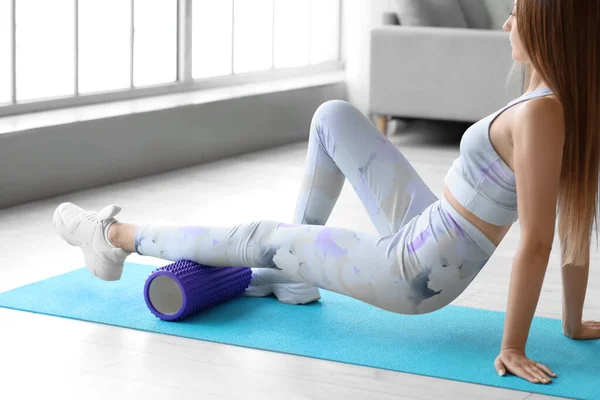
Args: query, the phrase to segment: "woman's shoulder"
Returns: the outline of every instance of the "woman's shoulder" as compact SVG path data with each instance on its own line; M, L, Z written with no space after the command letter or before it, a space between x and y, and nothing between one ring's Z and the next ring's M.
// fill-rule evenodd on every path
M547 140L564 140L565 131L564 128L564 110L562 105L558 99L553 95L548 96L533 98L518 105L513 122L514 125L511 130L515 135L532 135L537 138Z

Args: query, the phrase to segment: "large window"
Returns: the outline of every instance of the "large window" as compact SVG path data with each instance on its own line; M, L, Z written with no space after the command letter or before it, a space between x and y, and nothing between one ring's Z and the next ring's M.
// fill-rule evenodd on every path
M234 73L238 73L268 69L272 64L273 30L273 0L239 0L234 2L234 44L233 48L234 58Z
M73 0L18 0L16 10L16 101L24 101L54 97L74 95L74 55L73 46L75 35L73 27L75 18L72 8Z
M311 71L317 66L338 65L340 32L340 0L0 0L0 116L29 111L195 89L221 84L234 84L240 76L247 80L259 73L262 80L277 75L275 70Z
M233 0L193 0L193 32L192 41L193 49L192 74L195 79L232 74L233 6Z
M78 45L78 93L89 93L129 88L131 85L130 74L132 63L132 58L130 54L132 39L130 32L132 9L129 1L117 0L79 0L77 13L78 17ZM16 0L18 4L22 0Z
M177 0L134 0L134 46L133 65L134 63L133 80L133 86L142 86L173 82L177 79Z
M312 3L318 4L318 2L304 1L291 2L288 0L274 0L274 67L290 67L306 65L310 63L310 13Z

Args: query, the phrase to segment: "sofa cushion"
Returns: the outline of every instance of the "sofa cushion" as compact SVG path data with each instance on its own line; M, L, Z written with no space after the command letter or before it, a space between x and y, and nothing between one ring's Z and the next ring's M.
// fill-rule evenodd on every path
M484 0L487 9L490 16L491 24L490 29L502 30L504 24L509 17L514 5L514 0Z
M396 0L400 22L401 25L416 26L431 26L444 27L467 28L468 26L458 0Z
M490 29L491 25L491 20L486 6L482 0L459 0L460 5L462 9L465 19L469 28L476 29Z

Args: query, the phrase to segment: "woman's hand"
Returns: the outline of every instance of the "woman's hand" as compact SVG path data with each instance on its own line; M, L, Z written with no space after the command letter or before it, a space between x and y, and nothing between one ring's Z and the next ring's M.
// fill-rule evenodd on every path
M583 321L579 327L573 330L564 332L569 337L573 339L579 340L596 339L600 338L600 322L596 321Z
M512 349L507 349L501 351L494 363L496 370L500 376L504 376L507 371L515 375L534 383L551 383L551 379L548 377L556 377L556 374L547 367L532 360L528 359L525 355L524 351Z

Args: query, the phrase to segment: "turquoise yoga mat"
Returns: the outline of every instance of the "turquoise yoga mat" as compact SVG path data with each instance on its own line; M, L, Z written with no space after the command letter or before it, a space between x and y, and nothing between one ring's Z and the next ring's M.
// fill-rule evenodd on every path
M535 385L513 376L498 377L492 365L501 342L504 313L454 306L450 306L434 313L418 316L404 316L385 311L337 293L322 290L322 298L319 302L304 306L291 306L280 303L274 298L253 298L239 297L181 322L165 322L158 319L149 311L144 301L143 288L146 279L156 267L128 263L120 281L106 282L96 279L84 268L18 288L0 294L0 307L9 308L202 340L267 350L409 373L564 397L587 399L600 399L600 341L574 341L562 335L561 321L535 317L528 344L528 356L549 366L559 375L551 385Z

